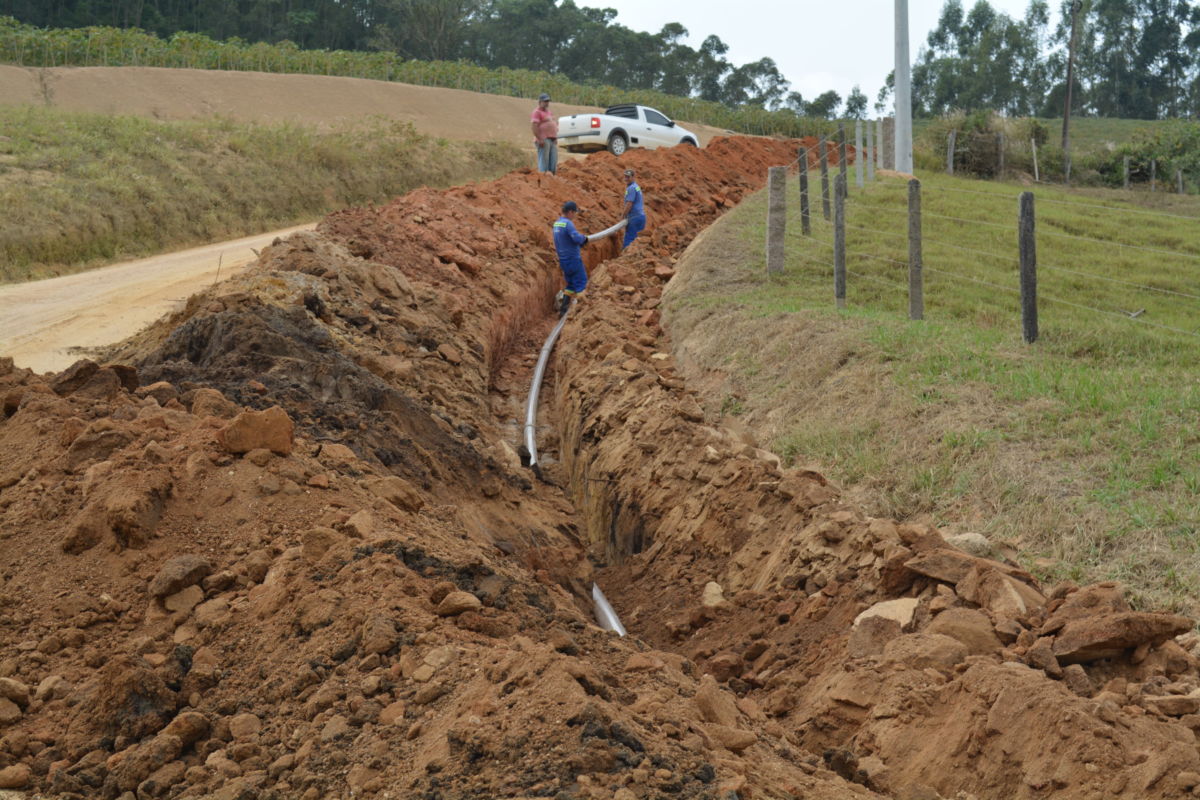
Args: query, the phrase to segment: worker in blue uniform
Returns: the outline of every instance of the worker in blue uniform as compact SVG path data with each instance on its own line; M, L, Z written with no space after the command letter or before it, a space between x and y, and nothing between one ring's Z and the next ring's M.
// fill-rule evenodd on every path
M560 314L565 313L572 299L584 291L587 287L588 277L581 256L581 248L587 241L587 237L579 232L574 225L574 220L579 210L575 201L566 201L562 207L562 215L553 225L553 237L560 268L567 287L556 297L556 305Z
M628 247L645 227L646 221L644 210L644 200L642 191L635 179L635 171L631 169L625 169L624 176L627 187L624 197L625 203L623 216L627 219L622 248Z

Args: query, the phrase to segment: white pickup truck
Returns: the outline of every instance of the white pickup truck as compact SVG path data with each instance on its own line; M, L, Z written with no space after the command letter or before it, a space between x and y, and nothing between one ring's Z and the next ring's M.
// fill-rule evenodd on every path
M698 147L699 138L655 109L635 104L624 104L608 108L603 114L577 114L559 118L558 144L568 152L586 152L606 149L618 157L631 147L655 148L672 146L683 143Z

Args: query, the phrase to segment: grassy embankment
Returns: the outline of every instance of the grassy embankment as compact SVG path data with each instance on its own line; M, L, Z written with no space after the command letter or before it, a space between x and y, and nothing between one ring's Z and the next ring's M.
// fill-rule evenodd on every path
M710 383L710 410L737 417L790 463L809 463L829 475L874 514L933 521L955 532L973 530L1015 545L1025 563L1047 579L1120 579L1130 584L1142 603L1200 610L1195 589L1200 572L1200 387L1196 366L1200 353L1200 202L1195 198L1137 194L1190 219L1118 210L1131 195L1101 190L1079 193L1037 188L1041 340L1031 346L1021 342L1016 243L1016 186L922 174L926 273L926 321L907 322L906 182L894 178L851 192L847 218L849 309L839 314L833 304L831 230L816 200L813 239L801 238L794 176L790 184L786 274L770 281L764 275L765 195L753 196L711 229L694 249L665 302L669 329L679 351L724 378ZM1137 284L1193 296L1141 290Z
M408 125L382 120L352 123L328 131L286 123L267 126L212 120L160 122L136 117L73 113L50 109L0 107L0 209L0 281L24 280L77 271L111 260L256 233L308 221L347 205L386 200L422 185L441 186L495 176L528 163L528 156L511 145L450 142L419 135Z

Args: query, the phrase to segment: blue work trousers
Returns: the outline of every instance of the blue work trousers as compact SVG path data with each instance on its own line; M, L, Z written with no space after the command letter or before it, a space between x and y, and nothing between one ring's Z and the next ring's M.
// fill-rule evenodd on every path
M586 289L588 281L587 272L581 259L577 258L569 260L560 260L560 267L562 271L568 292L578 294Z
M646 218L643 214L639 216L632 216L628 218L628 222L624 231L624 236L622 250L635 240L640 232L645 228Z

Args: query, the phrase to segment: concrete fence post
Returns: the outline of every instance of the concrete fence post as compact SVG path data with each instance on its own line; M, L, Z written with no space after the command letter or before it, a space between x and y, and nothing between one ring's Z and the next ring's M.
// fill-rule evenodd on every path
M768 169L768 209L766 250L768 275L781 274L784 269L786 218L786 188L787 166L775 166Z
M838 133L839 143L838 147L839 159L839 174L842 178L847 190L848 186L847 176L848 172L847 159L847 146L845 125L842 121L838 121Z
M1130 159L1128 155L1123 158L1123 188L1127 191L1130 187Z
M799 158L799 172L800 204L802 235L810 237L811 231L809 200L809 185L808 166L809 152L807 148L801 148Z
M876 167L881 170L885 168L885 164L883 151L885 147L884 140L885 133L884 126L884 120L882 117L876 120L876 131L875 133L876 147L875 155Z
M1040 181L1036 140L1031 139L1031 147L1035 177L1035 183Z
M913 179L908 182L908 231L909 253L909 320L922 320L924 307L923 296L923 272L920 181Z
M894 170L896 166L895 141L895 117L887 117L883 119L883 137L881 147L883 158L881 164L881 168Z
M1003 131L997 133L997 170L996 174L997 178L1002 179L1005 171L1005 139Z
M855 120L855 176L857 189L864 189L863 156L863 122L860 118Z
M845 212L846 180L844 175L839 175L836 180L834 194L835 211L834 220L834 279L835 301L838 309L844 309L846 305L846 269Z
M956 138L957 130L951 130L948 135L947 146L947 151L946 172L950 175L954 175L954 159Z
M1157 188L1157 179L1156 175L1157 167L1157 163L1156 159L1151 159L1151 192L1156 192Z
M877 126L874 121L868 120L867 124L868 144L866 156L867 174L868 181L875 182L875 166L877 147Z
M1022 193L1019 198L1019 246L1020 268L1020 288L1023 338L1026 343L1034 343L1038 337L1038 320L1034 194L1028 191Z
M829 190L828 157L828 147L826 139L823 135L819 141L819 157L821 177L822 203L822 207L824 218L828 221L831 217L831 212Z

